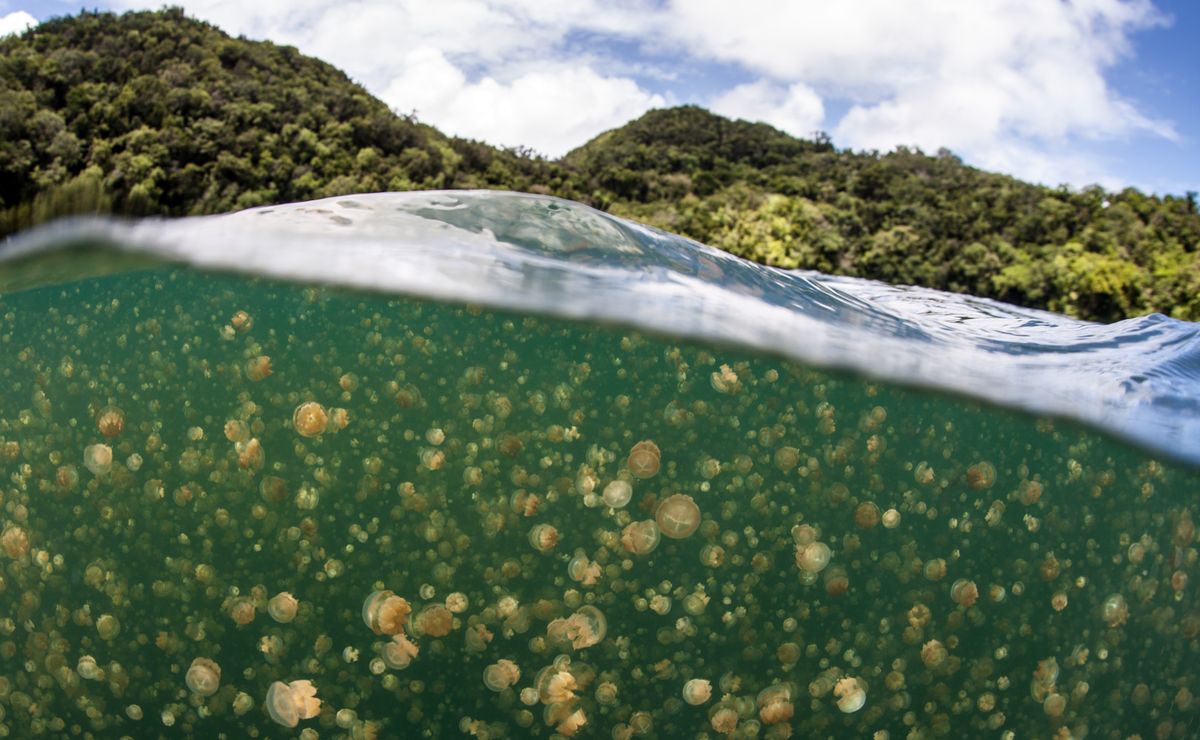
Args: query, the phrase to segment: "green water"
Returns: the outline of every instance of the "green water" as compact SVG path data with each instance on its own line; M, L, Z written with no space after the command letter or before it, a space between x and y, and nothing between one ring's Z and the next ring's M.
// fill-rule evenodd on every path
M714 737L723 722L739 737L1000 737L1101 736L1188 737L1200 732L1200 611L1196 600L1197 540L1190 515L1200 476L1077 427L794 365L787 361L601 327L400 299L161 268L0 296L0 734L127 736L420 736L550 737L574 713L580 737ZM654 519L659 503L677 492L693 498L703 517L697 531L639 556L624 549L621 532L631 523ZM388 588L413 606L406 633L420 654L403 670L379 662L388 635L375 635L360 616L364 598ZM287 729L263 709L270 684L301 680L315 685L321 713ZM548 625L589 605L603 614L608 630L598 644L577 648L548 634ZM306 438L293 426L293 412L307 401L346 411L347 425ZM197 657L220 665L219 689L205 698L189 690L184 675ZM641 439L660 449L659 472L646 479L631 476L626 457ZM827 544L829 566L809 576L797 565L797 540ZM498 693L483 685L484 669L503 658L519 666L520 680ZM300 601L294 622L272 620L265 601L284 590ZM633 485L629 506L610 509L600 495L617 478ZM572 580L567 566L578 551L597 566L594 584ZM691 678L711 681L711 698L698 706L684 702L683 687ZM84 449L109 444L112 469L88 470ZM537 524L555 527L557 543L541 553L528 536ZM453 593L453 623L437 638L437 610ZM844 713L836 693L867 692L862 708ZM554 703L545 688L556 673L573 695Z

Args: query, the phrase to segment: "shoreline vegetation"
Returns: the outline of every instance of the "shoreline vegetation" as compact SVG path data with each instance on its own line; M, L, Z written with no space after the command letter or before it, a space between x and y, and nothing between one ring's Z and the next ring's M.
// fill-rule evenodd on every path
M1200 321L1200 219L1195 194L1152 196L1131 188L1116 192L1035 185L968 166L947 150L931 154L904 148L885 154L836 149L824 133L800 140L764 124L727 120L694 105L653 111L556 159L445 135L411 115L398 115L334 67L288 47L233 37L170 7L156 12L89 13L48 21L20 35L0 39L0 237L69 213L191 216L358 192L475 188L507 189L561 196L700 241L757 262L971 294L1106 322L1156 312L1187 321Z

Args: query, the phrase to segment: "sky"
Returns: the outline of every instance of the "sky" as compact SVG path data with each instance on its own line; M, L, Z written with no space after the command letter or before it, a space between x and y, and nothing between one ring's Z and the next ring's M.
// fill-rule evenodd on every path
M1049 185L1131 187L1161 194L1200 191L1200 4L1190 0L561 0L172 0L192 15L234 34L286 44L338 66L400 113L409 113L447 133L557 156L656 107L695 103L732 118L763 121L799 137L825 131L839 148L886 151L905 145L931 153L946 147L971 165ZM0 0L0 35L52 17L92 9L120 11L161 7L161 3L127 0Z

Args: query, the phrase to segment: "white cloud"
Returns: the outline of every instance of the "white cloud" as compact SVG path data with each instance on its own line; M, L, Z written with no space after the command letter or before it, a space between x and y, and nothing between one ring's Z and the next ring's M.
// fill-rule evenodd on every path
M737 86L712 100L710 106L713 111L728 117L764 122L798 137L807 137L821 129L825 114L822 100L810 87L798 82L786 87L762 80Z
M26 29L37 25L37 21L30 13L23 11L16 11L0 17L0 37L22 32Z
M559 156L603 131L622 124L650 108L663 105L663 98L642 91L631 79L605 78L587 66L555 66L526 73L504 83L488 76L473 83L437 49L419 48L406 57L401 75L388 84L381 97L400 111L416 110L420 119L434 124L446 132L508 146L529 146L548 156Z
M1171 124L1144 115L1108 85L1104 71L1130 53L1129 34L1165 21L1147 0L1009 0L983 3L952 0L846 0L842 2L778 3L767 0L742 0L735 9L716 0L673 3L674 35L681 47L705 48L721 59L758 72L774 82L754 83L766 90L797 83L810 86L826 98L852 102L848 112L833 126L834 141L841 146L887 150L899 145L916 145L930 152L946 146L976 164L1052 183L1068 180L1080 185L1079 175L1109 179L1096 162L1072 142L1146 135L1175 138Z

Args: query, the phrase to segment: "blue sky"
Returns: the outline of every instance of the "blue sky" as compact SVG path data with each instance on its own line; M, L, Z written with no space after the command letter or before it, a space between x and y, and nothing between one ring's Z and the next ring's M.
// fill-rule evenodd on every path
M732 117L765 121L796 135L826 130L840 148L887 150L905 144L933 152L944 146L976 166L1048 184L1130 186L1164 194L1200 190L1200 6L1186 0L905 0L739 0L735 3L712 0L440 0L175 0L190 13L232 33L289 44L339 66L398 111L411 112L444 131L557 156L653 107L695 102ZM0 0L0 31L84 8L70 0ZM85 7L119 10L158 7L142 0L92 0Z

